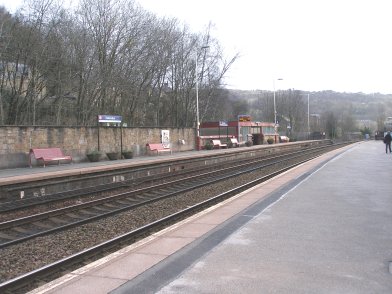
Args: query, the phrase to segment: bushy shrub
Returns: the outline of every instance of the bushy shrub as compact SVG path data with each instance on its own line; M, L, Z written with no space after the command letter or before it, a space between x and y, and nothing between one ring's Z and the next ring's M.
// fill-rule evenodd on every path
M212 150L213 148L213 144L210 142L206 142L204 147L205 147L206 150Z
M267 141L268 144L273 144L274 142L274 140L272 138L268 138Z

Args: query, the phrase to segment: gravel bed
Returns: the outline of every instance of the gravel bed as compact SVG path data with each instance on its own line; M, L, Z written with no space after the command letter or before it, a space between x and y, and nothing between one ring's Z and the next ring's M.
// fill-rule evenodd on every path
M146 181L139 184L135 184L130 187L121 187L114 189L110 191L98 192L94 192L94 194L89 195L85 195L78 197L67 199L61 199L45 204L40 204L33 206L25 208L20 209L15 211L7 212L0 213L0 222L4 222L15 219L30 216L36 214L43 213L49 211L83 203L104 198L112 195L116 193L128 192L134 190L144 188L163 183L168 180L156 180L152 181Z
M78 227L54 234L40 237L6 248L0 250L0 283L53 262L73 254L130 231L195 204L199 203L223 192L263 176L271 172L272 168L268 168L260 171L236 177L213 185L209 185L191 192L188 192L178 196L163 200L125 212L91 223L82 225Z

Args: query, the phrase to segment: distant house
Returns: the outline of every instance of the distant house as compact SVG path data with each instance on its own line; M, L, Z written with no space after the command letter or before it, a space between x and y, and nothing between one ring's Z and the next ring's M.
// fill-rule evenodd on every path
M32 78L32 72L30 66L25 64L19 63L0 61L0 82L4 90L13 90L17 92L17 94L22 95L27 94ZM35 88L34 92L40 96L38 97L42 97L46 92L45 85L41 77L41 80L35 80L34 84Z
M323 132L324 130L323 126L321 124L321 118L320 114L310 114L309 119L310 126L310 130L314 132Z
M12 62L0 62L0 78L4 88L7 89L11 89L13 88L18 89L20 86L21 81L22 83L22 87L21 91L26 91L27 89L31 74L29 66L24 64L19 64Z
M387 118L384 122L384 132L392 131L392 117L387 117Z

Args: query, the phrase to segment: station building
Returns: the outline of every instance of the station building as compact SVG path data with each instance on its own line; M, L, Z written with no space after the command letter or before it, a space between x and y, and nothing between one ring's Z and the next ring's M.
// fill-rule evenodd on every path
M240 144L244 144L248 141L251 141L255 145L267 144L267 141L270 137L274 143L279 143L279 135L276 131L274 123L270 122L254 122L250 120L250 117L239 117L238 121L228 121L204 122L200 124L200 134L199 141L202 148L209 140L218 139L223 143L229 143L231 138L235 138Z

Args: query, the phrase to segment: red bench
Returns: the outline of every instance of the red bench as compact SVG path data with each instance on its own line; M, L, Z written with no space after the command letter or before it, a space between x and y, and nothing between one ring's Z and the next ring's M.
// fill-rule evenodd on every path
M222 144L220 140L213 139L212 141L211 139L211 142L215 149L216 148L218 149L223 148L227 148L227 144Z
M29 161L30 169L32 166L31 160L33 155L37 161L42 161L44 168L46 165L46 163L53 162L57 162L58 166L62 160L71 162L72 164L72 157L70 156L64 155L60 148L32 148L34 149L30 149L29 156Z
M156 153L158 156L160 152L170 152L171 154L171 149L170 147L166 147L161 143L156 143L150 144L152 143L147 143L146 145L148 153L149 152L156 152Z

